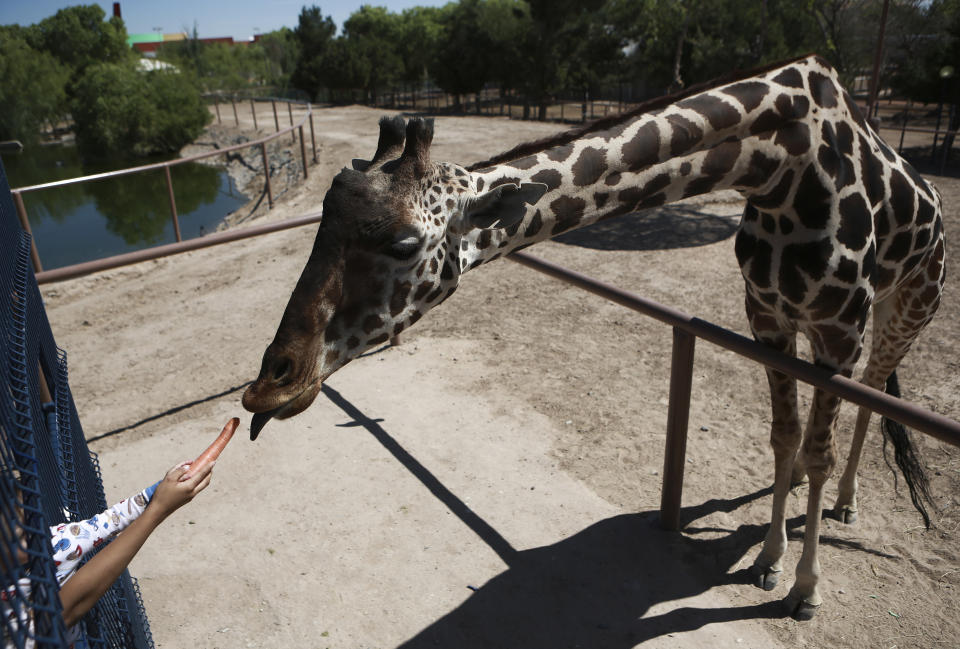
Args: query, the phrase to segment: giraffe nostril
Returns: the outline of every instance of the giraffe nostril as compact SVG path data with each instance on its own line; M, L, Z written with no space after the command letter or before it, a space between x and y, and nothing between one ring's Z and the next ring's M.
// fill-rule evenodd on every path
M286 357L280 357L276 362L273 369L272 378L275 383L282 384L288 383L292 368L292 363L290 359Z

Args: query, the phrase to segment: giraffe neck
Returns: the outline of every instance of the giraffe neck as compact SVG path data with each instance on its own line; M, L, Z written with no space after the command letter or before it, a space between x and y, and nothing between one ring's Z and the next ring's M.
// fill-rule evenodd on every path
M856 110L849 105L832 69L814 56L769 72L761 77L719 86L609 129L514 161L472 172L478 192L505 183L542 182L549 190L537 204L529 207L522 223L509 229L469 233L461 255L461 269L466 270L517 249L606 218L722 189L736 189L748 196L761 196L776 191L789 167L799 167L817 152L812 140L821 139L814 126L825 112ZM855 123L847 116L843 122Z

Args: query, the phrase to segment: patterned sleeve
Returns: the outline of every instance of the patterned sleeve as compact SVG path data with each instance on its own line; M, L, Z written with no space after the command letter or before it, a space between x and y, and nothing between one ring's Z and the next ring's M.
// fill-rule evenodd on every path
M112 539L142 513L155 492L159 482L129 498L121 501L103 512L84 521L64 523L50 528L52 546L58 584L61 585L71 577L78 567L81 560L86 554Z

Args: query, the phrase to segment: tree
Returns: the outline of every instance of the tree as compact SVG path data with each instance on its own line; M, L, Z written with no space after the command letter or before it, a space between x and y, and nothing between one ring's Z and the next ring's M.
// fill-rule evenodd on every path
M398 46L402 36L402 29L400 17L390 12L386 8L363 5L358 10L352 13L343 25L343 36L350 44L350 52L366 61L367 76L362 86L366 92L370 101L375 101L379 94L396 86L400 80L403 73L403 65Z
M263 57L265 65L262 80L264 84L277 87L283 92L287 90L291 83L291 78L299 59L300 45L293 30L285 27L262 35L251 47L254 52Z
M61 9L54 15L43 20L31 28L30 35L35 48L48 52L73 71L76 78L89 67L96 64L128 62L134 58L133 50L126 44L127 34L122 18L112 17L105 21L105 13L98 4L73 6Z
M299 46L299 55L290 80L294 86L308 93L312 98L316 98L320 90L325 86L321 71L324 67L323 60L336 32L336 26L330 16L324 18L318 6L302 7L294 34Z
M13 30L1 29L0 34L0 107L0 139L18 139L28 144L36 143L42 130L51 128L66 115L66 99L65 88L70 71L48 52L34 50L23 38L13 35Z
M138 156L154 153L175 151L197 137L211 116L195 86L183 73L160 71L144 73L129 65L105 63L91 66L77 82L71 106L74 119L78 146L88 155L116 154Z
M436 49L441 30L439 19L440 10L433 7L413 7L403 11L400 17L400 36L397 45L397 50L402 66L400 77L403 82L410 84L414 106L416 106L416 93L418 88L422 86L428 75L432 52Z
M438 17L441 30L430 67L433 78L441 88L455 96L455 109L460 110L461 95L480 92L490 77L494 47L492 40L479 26L480 0L461 0L443 7Z

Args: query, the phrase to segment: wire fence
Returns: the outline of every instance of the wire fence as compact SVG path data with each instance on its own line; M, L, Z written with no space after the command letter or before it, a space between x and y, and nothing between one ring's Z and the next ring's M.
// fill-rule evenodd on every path
M19 227L5 173L0 165L0 241L6 254L0 256L0 295L4 296L0 316L0 415L0 587L0 628L3 647L30 648L65 647L78 636L90 649L109 648L149 649L154 645L136 582L125 572L73 630L65 629L51 545L51 528L61 523L84 521L107 508L97 458L88 449L69 388L66 355L56 347L30 261L30 236Z

